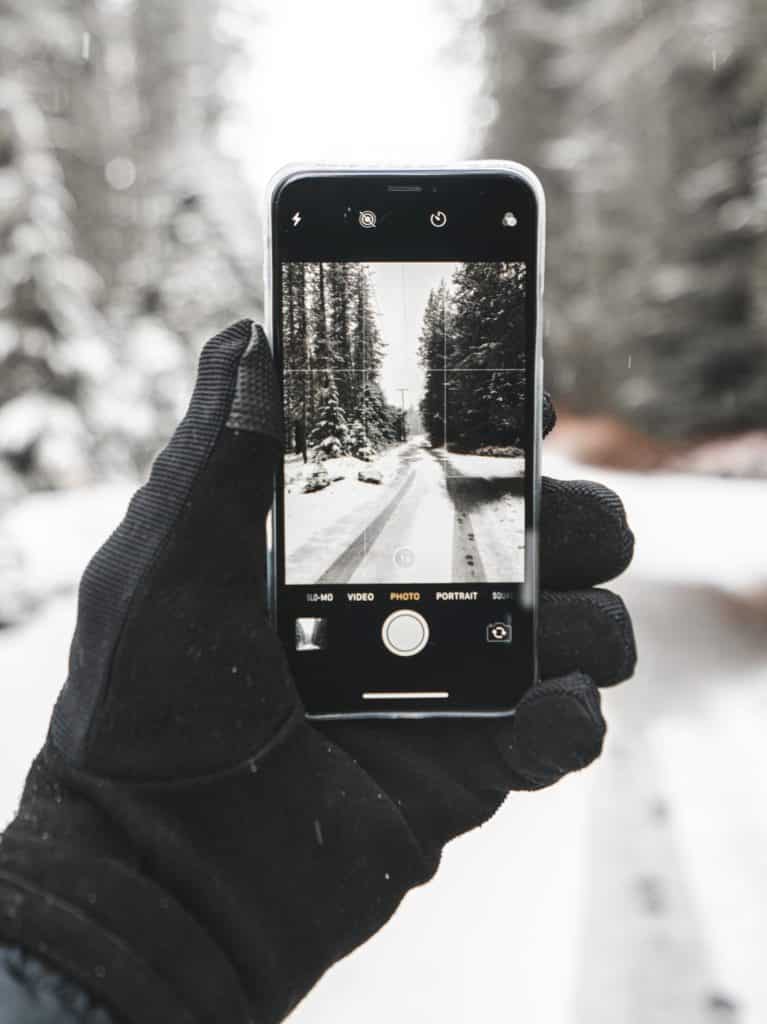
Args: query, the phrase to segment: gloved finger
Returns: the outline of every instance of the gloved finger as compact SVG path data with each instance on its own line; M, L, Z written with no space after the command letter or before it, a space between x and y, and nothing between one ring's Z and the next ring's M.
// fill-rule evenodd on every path
M543 678L562 676L577 670L585 672L598 687L610 686L628 679L633 673L636 662L636 649L631 619L624 603L619 596L606 589L586 589L560 592L544 591L541 595L538 626L540 670Z
M521 700L513 717L497 720L494 738L508 774L507 787L513 790L539 789L551 785L567 774L585 767L598 757L601 752L606 731L606 724L602 714L599 691L592 680L584 672L573 672L566 676L546 680L533 686Z
M278 388L269 344L261 326L251 321L242 321L229 330L242 327L248 331L247 343L244 348L237 366L237 373L226 424L227 428L237 431L252 432L273 440L281 446L283 441L282 426L282 415ZM214 339L210 346L219 340Z
M624 507L618 495L602 484L589 481L560 481L544 477L542 483L540 526L540 571L542 586L554 589L589 587L613 578L625 570L633 556L634 538L627 521Z

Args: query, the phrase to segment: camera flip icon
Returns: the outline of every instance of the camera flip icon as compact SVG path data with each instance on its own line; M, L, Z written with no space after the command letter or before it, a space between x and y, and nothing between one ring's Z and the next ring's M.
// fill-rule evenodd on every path
M510 624L505 622L494 622L487 625L486 630L486 639L488 643L502 643L507 644L511 643L512 632Z

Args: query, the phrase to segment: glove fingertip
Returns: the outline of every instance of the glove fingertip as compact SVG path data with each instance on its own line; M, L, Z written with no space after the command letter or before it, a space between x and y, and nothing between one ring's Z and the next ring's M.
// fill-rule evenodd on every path
M252 319L244 318L230 325L206 341L201 350L198 364L197 381L210 379L222 382L231 379L241 359L251 342L256 325Z
M232 324L208 340L201 349L194 386L186 413L167 447L174 446L185 432L187 447L198 448L197 440L203 441L202 449L206 449L225 422L236 392L236 385L240 363L251 341L255 323L249 319L243 319Z
M575 590L555 591L543 590L541 594L539 622L539 645L541 674L543 678L560 677L572 671L575 666L588 674L598 687L613 686L631 677L637 661L637 651L632 621L623 599L617 594L601 587Z
M591 679L582 672L574 672L566 676L536 684L523 698L517 708L510 733L497 737L501 752L515 778L514 788L535 789L552 784L570 772L582 769L595 760L601 753L606 732L606 723L602 714L599 691Z
M275 440L281 447L283 443L283 429L281 405L274 367L268 340L261 326L252 321L250 328L248 344L239 361L234 393L226 425L231 429L248 431L262 434Z
M545 586L558 589L589 586L614 578L622 573L631 562L634 550L634 536L628 525L624 506L619 496L601 483L581 480L559 480L544 476L542 483L541 520L541 577Z

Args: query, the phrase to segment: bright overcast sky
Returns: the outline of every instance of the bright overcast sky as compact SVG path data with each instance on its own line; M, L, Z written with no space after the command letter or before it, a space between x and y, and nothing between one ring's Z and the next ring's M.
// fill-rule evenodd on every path
M463 19L478 15L479 0L390 0L382 4L367 4L358 0L274 0L265 7L265 21L259 26L253 54L253 72L247 84L246 99L253 125L246 151L247 166L261 195L274 170L288 162L379 162L442 163L471 156L478 139L477 100L481 79L479 40L461 24Z
M416 405L422 396L424 381L424 372L417 360L418 342L429 292L444 280L449 283L457 264L445 262L393 263L372 263L375 303L379 317L379 326L385 347L381 375L381 384L387 401L398 406L402 399L400 388L406 388L405 401L406 406Z

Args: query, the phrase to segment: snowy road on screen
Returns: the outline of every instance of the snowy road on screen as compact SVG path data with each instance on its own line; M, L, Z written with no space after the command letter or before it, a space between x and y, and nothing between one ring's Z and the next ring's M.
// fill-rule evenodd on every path
M421 436L399 446L387 463L380 484L364 483L353 476L309 495L296 488L286 496L286 554L288 583L295 584L447 583L518 582L524 578L524 462L522 458L463 455L430 448ZM315 525L307 537L307 524Z

